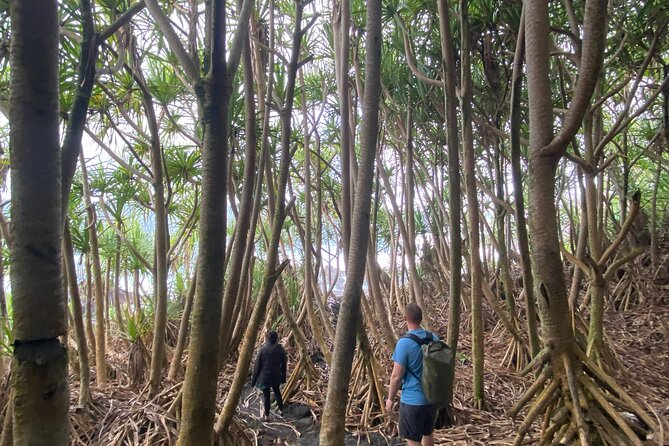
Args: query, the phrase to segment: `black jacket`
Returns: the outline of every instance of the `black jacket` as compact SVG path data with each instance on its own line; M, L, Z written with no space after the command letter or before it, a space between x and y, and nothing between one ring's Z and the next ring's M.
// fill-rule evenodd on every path
M287 359L285 351L279 343L273 344L266 342L258 353L255 361L251 384L254 386L258 384L262 386L272 387L286 382L286 377Z

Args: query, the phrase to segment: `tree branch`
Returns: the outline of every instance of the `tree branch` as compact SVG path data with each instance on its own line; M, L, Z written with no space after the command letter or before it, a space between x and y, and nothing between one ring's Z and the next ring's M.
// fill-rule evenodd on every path
M406 27L403 21L399 15L395 14L396 20L402 32L404 44L406 61L413 74L420 80L428 85L440 88L443 88L444 84L442 80L433 79L425 75L418 70L414 58L414 54Z
M239 65L244 44L249 27L249 20L254 4L254 0L243 0L238 20L238 23L233 38L227 64L227 74L231 79L237 71Z
M576 134L580 127L585 113L588 109L594 90L599 78L602 66L606 41L607 17L607 0L588 0L585 7L584 32L581 61L575 91L561 130L557 136L546 146L540 149L540 154L547 156L561 156L565 154L568 145Z
M175 55L192 84L198 82L201 78L199 71L197 67L186 50L174 29L168 17L162 10L157 0L145 0L146 7L160 28L171 50Z
M129 7L127 11L123 14L113 23L99 33L100 42L109 38L119 29L128 23L138 13L143 10L146 5L144 0L141 0L130 7Z

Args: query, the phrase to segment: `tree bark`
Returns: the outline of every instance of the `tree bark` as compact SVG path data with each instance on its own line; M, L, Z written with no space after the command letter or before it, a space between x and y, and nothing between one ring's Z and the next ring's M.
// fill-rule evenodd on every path
M38 0L30 2L15 0L10 4L12 37L11 46L10 132L11 156L11 189L12 221L11 278L14 309L14 347L12 365L13 440L15 445L67 445L69 429L69 389L67 371L67 350L58 338L67 334L67 308L64 294L61 250L63 222L59 133L58 59L59 55L58 6L55 0Z

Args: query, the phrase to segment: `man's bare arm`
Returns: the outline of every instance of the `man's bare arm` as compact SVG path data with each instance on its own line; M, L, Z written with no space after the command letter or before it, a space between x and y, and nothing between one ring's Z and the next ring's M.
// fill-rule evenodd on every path
M390 380L390 386L388 396L386 403L386 407L389 412L392 407L392 403L396 393L400 390L402 378L405 372L405 367L395 362L393 368Z

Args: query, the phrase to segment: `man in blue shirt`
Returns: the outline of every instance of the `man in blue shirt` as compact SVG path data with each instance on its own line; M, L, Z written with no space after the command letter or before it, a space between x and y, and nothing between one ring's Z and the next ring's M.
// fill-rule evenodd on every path
M406 337L401 337L397 343L393 356L394 365L390 381L390 387L385 409L390 413L393 407L393 400L398 390L402 389L400 402L399 421L400 435L407 440L408 446L434 446L433 432L436 418L435 408L425 397L422 387L422 351L420 345L413 339ZM409 303L405 310L405 315L408 331L422 340L431 337L435 342L439 338L421 327L422 317L422 310L416 303Z

